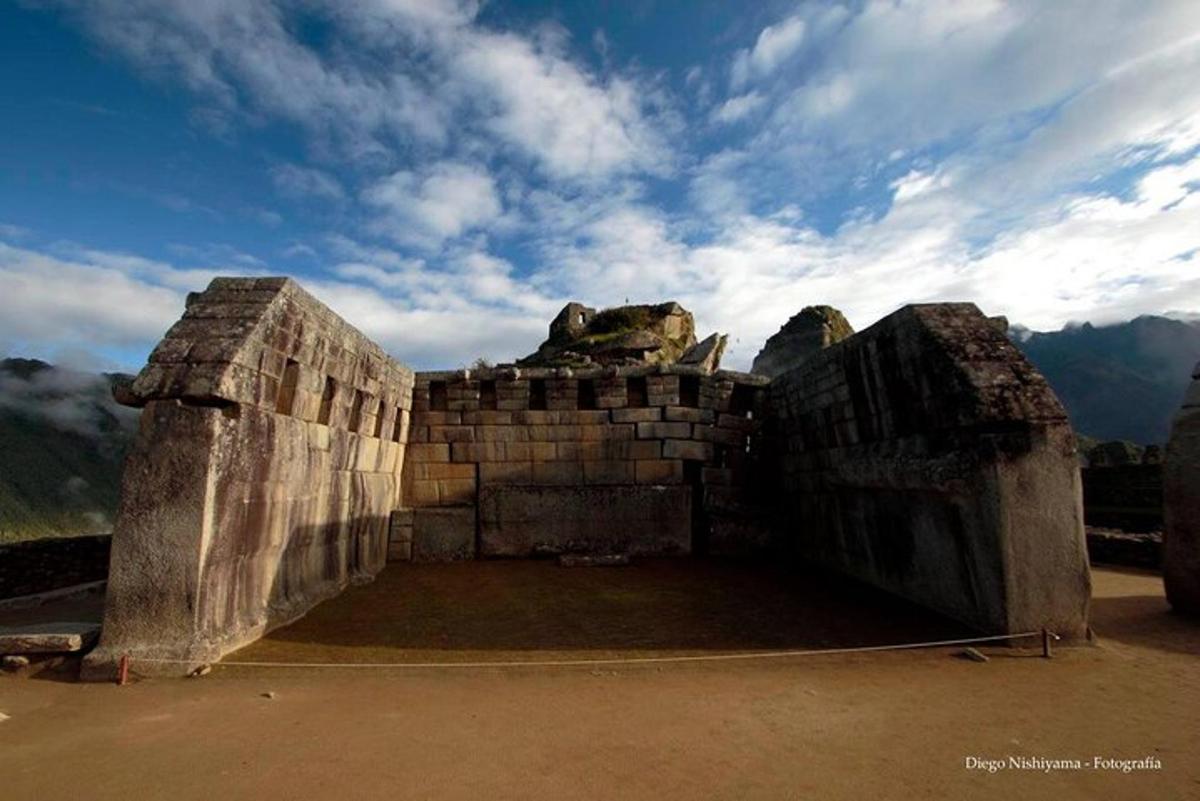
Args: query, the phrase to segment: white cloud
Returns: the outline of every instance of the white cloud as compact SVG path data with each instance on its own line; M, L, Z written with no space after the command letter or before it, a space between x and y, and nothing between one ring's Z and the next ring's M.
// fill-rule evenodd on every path
M373 230L394 240L422 247L437 247L443 242L496 219L503 210L495 182L487 170L475 165L453 162L440 162L418 174L410 171L398 171L374 184L364 191L363 200L381 212L372 225Z
M271 177L277 189L284 195L294 198L315 198L333 201L339 201L345 198L345 191L339 181L327 172L313 168L292 164L280 164L271 169Z
M545 27L530 36L497 32L476 23L477 3L383 0L355 3L315 0L301 4L305 12L330 20L346 39L327 54L299 40L290 16L293 4L254 0L56 0L72 11L105 46L122 54L156 77L181 81L207 103L200 115L228 133L232 116L281 118L309 131L318 150L333 150L358 164L387 165L414 148L440 152L474 139L510 147L556 177L593 179L632 170L667 172L673 156L663 137L671 116L656 108L664 95L634 74L597 76L567 55L563 35ZM333 196L337 190L318 177L283 173L283 186Z
M765 98L757 92L750 92L745 94L732 97L716 108L711 115L713 120L720 123L732 123L740 120L752 113L764 103Z
M184 293L174 285L181 276L154 262L121 255L83 252L78 259L66 259L0 243L0 283L5 289L0 295L0 340L12 349L30 345L75 348L80 342L94 346L134 346L156 341L182 312Z
M484 127L524 154L535 158L550 175L561 178L590 178L634 170L660 174L668 172L674 160L660 129L670 121L664 117L653 122L646 117L648 89L627 78L612 76L603 82L594 79L561 54L554 41L538 43L514 35L477 32L462 37L449 67L463 89L482 112Z
M732 84L736 87L742 86L754 77L762 77L773 72L799 49L804 39L807 23L801 16L793 16L766 27L761 31L753 48L749 50L741 50L735 55L731 75Z

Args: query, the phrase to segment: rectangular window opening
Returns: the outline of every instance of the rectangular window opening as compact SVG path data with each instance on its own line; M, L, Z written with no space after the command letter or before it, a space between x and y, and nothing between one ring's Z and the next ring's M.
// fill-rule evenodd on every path
M700 407L700 380L698 376L685 376L680 376L680 402L682 406L696 408Z
M299 378L299 365L295 360L287 359L276 401L276 412L280 414L289 415L293 414L296 390Z
M356 390L353 400L348 428L352 433L359 433L362 420L363 407L365 402L365 393L361 390Z
M547 400L546 383L544 379L531 379L529 389L529 408L532 410L545 410L547 407Z
M495 380L486 380L480 382L480 410L496 410L498 406L498 400Z
M647 382L645 376L635 376L627 379L627 406L633 408L643 408L648 406L648 395Z
M336 381L331 377L326 377L325 383L321 400L317 423L329 426L337 389Z
M448 407L447 385L445 381L432 381L429 385L429 409L432 411L445 411Z
M744 384L735 384L733 390L730 400L730 411L732 414L745 417L749 419L753 417L753 410L756 391L754 387Z
M578 384L578 397L577 408L581 410L593 410L597 408L596 388L594 380L580 380Z
M382 434L384 426L385 401L381 398L378 402L373 436L376 438L382 438Z

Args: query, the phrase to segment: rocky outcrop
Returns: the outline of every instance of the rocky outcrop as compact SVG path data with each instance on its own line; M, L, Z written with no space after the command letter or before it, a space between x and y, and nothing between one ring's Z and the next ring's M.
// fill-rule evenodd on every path
M769 338L754 360L751 372L773 378L795 368L823 349L852 335L854 331L841 312L831 306L810 306L803 309L789 320L778 332Z
M1165 525L1163 571L1167 598L1175 610L1195 615L1200 613L1200 363L1192 373L1193 380L1184 399L1183 407L1174 419L1164 467L1164 521Z
M677 363L688 357L689 363L705 365L711 371L717 370L725 339L717 334L699 344L706 346L698 352L694 320L691 313L674 301L653 305L630 305L600 310L573 302L566 305L550 324L549 337L534 353L518 361L521 367L575 367Z

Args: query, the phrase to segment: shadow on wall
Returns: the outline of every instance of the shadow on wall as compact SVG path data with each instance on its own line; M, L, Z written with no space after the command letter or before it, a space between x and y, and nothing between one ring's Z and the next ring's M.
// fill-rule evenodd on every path
M658 558L638 560L629 568L562 568L548 561L516 560L389 566L372 584L352 589L317 607L295 624L279 629L230 658L248 660L331 661L394 661L429 654L443 660L445 651L459 651L467 659L472 652L496 652L727 651L824 648L889 644L972 636L973 632L960 624L862 584L788 566L728 560Z

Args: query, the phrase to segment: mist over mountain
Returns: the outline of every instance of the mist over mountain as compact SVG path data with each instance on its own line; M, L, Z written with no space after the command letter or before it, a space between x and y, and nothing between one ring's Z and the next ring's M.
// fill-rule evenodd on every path
M58 368L37 360L13 358L0 361L0 542L46 537L108 532L117 504L122 461L137 424L137 411L117 405L111 396L111 385L128 377L117 374L94 374Z
M1121 324L1097 326L1087 323L1052 332L1035 332L1015 325L1010 331L1011 338L1044 375L1065 406L1078 433L1101 440L1127 440L1141 444L1164 443L1168 439L1171 420L1179 408L1195 364L1200 360L1200 322L1146 315Z

